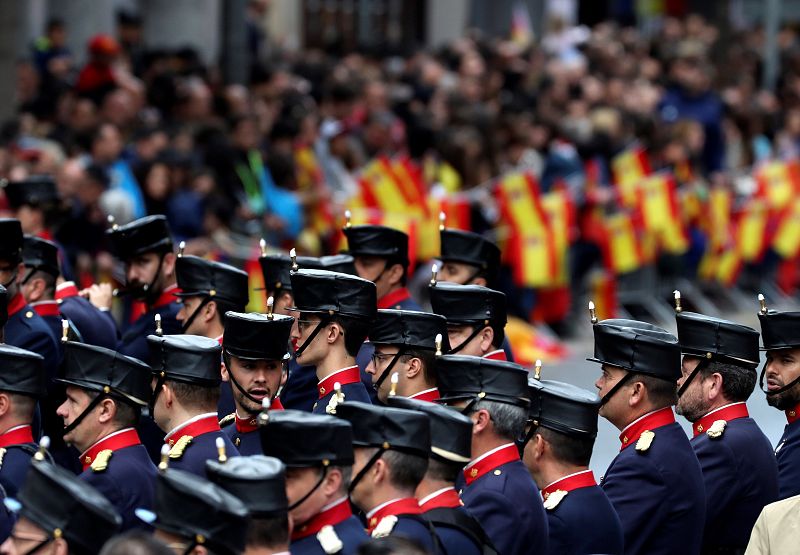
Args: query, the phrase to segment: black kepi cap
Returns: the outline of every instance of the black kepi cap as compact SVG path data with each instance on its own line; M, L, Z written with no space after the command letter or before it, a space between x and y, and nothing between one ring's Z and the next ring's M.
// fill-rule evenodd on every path
M400 230L380 225L358 225L343 228L343 231L348 241L348 254L355 256L371 256L390 259L407 266L409 262L408 257L408 235Z
M114 254L122 260L127 260L134 256L151 252L167 252L172 250L173 245L168 224L165 215L153 215L144 217L122 226L114 226L106 232L109 236Z
M781 312L773 310L767 310L764 307L758 315L761 327L761 332L763 344L763 350L787 349L792 348L800 348L800 312Z
M225 301L243 309L249 302L249 291L248 276L245 272L226 264L189 255L180 255L176 262L176 278L180 293L176 293L177 297L208 296L212 300L217 299Z
M59 196L55 181L49 175L35 175L23 180L5 182L3 189L10 208L17 209L24 205L45 208L58 204Z
M346 401L337 406L336 416L350 422L353 429L353 446L358 447L375 447L387 450L395 450L428 458L431 445L431 434L429 418L425 414L415 411L396 408L383 407L355 401Z
M507 319L506 297L504 293L477 285L463 285L445 282L439 282L429 287L432 311L445 317L448 324L479 324L490 325L494 327L502 328L506 325Z
M56 277L60 274L58 252L58 246L53 242L33 236L26 235L23 240L22 262L29 269L38 271L42 271Z
M294 319L283 315L269 315L257 313L240 313L229 311L226 315L223 339L223 349L228 353L238 358L253 360L283 360L289 351L289 341Z
M682 353L746 368L754 369L758 366L759 358L759 346L758 342L759 334L755 329L735 322L691 312L678 312L676 316L678 339Z
M277 458L260 455L253 455L245 457L234 457L222 462L211 460L206 461L206 473L210 481L236 497L246 505L251 517L264 517L275 516L286 513L288 509L288 503L286 493L285 466Z
M501 252L497 245L475 232L450 229L444 229L440 231L441 247L441 254L439 258L443 262L455 262L467 264L474 266L485 272L489 281L496 279L500 265Z
M602 400L595 394L573 385L558 381L548 380L543 380L529 388L532 396L529 417L538 425L570 436L595 438L597 434L599 408Z
M607 319L593 325L594 335L594 356L586 360L621 368L630 371L649 375L674 382L681 377L681 350L676 337L661 328L645 322L623 319Z
M288 410L270 411L268 423L259 427L262 450L265 455L279 459L288 467L309 467L335 465L340 466L349 466L353 464L353 432L350 424L346 421L332 416L313 414L304 411Z
M370 321L374 320L377 310L376 286L373 282L351 275L323 270L299 270L291 274L291 280L295 304L294 310L302 312L345 316Z
M45 461L35 460L31 465L13 508L17 509L19 515L28 519L47 533L50 539L64 538L69 546L69 552L81 555L92 555L98 553L106 542L117 533L121 525L121 518L111 503L93 487L67 470Z
M142 361L102 347L70 341L65 344L62 368L62 375L57 381L91 391L102 392L117 396L131 404L142 406L147 405L152 394L151 385L151 368Z
M149 335L147 339L152 363L152 373L156 375L163 375L164 379L177 381L207 387L217 387L221 381L220 365L221 357L221 346L216 340L196 335Z
M174 469L167 469L158 473L156 482L154 512L137 508L137 515L154 527L190 540L197 545L203 545L213 552L222 555L238 555L244 552L248 522L248 511L243 502L217 485L188 472Z
M23 243L23 235L20 221L16 219L4 218L0 218L0 259L15 263L19 263L21 259Z
M0 343L0 366L2 370L0 374L0 391L22 394L39 399L44 398L47 392L47 380L43 357L39 354L6 344Z
M411 349L436 350L435 340L437 335L441 335L443 343L442 350L446 352L450 348L447 339L447 320L441 315L417 311L390 309L379 309L369 335L371 343L402 346Z
M431 457L454 463L468 463L471 459L471 447L473 423L471 419L450 408L433 403L399 396L389 396L386 403L391 407L421 412L428 416L430 422L431 440Z
M528 397L528 372L520 365L506 361L498 361L480 357L460 355L445 355L436 358L436 371L438 388L441 396L439 402L447 404L462 401L474 401L485 400L521 406L528 408L530 401Z

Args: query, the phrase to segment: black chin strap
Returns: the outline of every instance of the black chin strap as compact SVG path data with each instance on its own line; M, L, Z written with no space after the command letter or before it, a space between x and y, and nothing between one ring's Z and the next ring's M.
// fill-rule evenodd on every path
M62 435L66 435L75 429L83 420L89 414L98 406L100 402L108 397L107 393L103 392L93 399L80 415L70 424L63 428Z
M187 545L186 549L184 550L182 555L189 555L192 551L198 544L196 540L196 538L192 538Z
M154 387L150 401L149 406L150 417L154 419L154 408L158 397L163 387L164 383L166 379L166 373L163 371L158 374L158 377L156 383Z
M202 309L212 300L212 296L206 295L201 302L182 326L182 331L184 334L188 333L187 331L195 319L199 314Z
M320 321L304 343L296 349L295 354L296 359L300 357L305 350L316 337L329 322L327 315L322 317Z
M159 254L159 261L158 266L153 278L149 283L134 289L128 287L124 293L128 294L137 299L144 300L149 306L155 283L158 280L166 253Z
M1 284L4 288L8 289L14 282L17 279L18 271L15 271L10 279L6 282Z
M401 356L405 354L405 348L401 348L394 356L390 363L382 373L377 381L373 384L373 388L377 391L389 375Z
M304 495L300 499L288 506L288 511L291 511L299 506L307 500L321 485L325 479L327 475L328 471L328 466L323 466L320 476L318 480L312 488Z
M635 372L629 371L628 372L607 394L602 397L601 402L601 406L607 403L615 393L623 387L633 376Z
M760 374L759 381L759 386L762 391L768 396L772 396L780 394L785 392L792 388L797 384L800 383L800 376L799 376L788 384L776 390L772 391L764 389L764 382L766 371L767 366L768 362L765 362Z
M369 460L365 465L356 475L351 481L350 485L348 488L348 495L352 493L358 483L363 479L366 474L382 455L386 451L385 447L381 446L373 456Z
M677 391L678 398L680 398L686 391L693 380L701 370L708 366L711 360L707 358L702 358L697 365Z
M257 399L248 393L240 384L236 379L232 370L232 366L230 363L231 354L224 350L223 355L223 360L227 369L230 382L235 386L237 390L249 400L260 407L256 410L254 414L261 411L262 400ZM277 391L270 399L272 403L277 396ZM282 361L282 375L285 371L285 366Z
M517 440L517 447L521 457L522 457L526 446L534 436L538 428L538 424L532 423L531 428L528 432L524 434L521 438Z
M475 338L478 336L485 326L482 327L478 325L473 326L473 330L469 336L461 343L456 347L452 348L447 354L455 354L460 351Z
M52 542L54 538L50 537L49 538L39 543L30 550L24 553L23 555L32 555L37 552L39 551L45 546Z

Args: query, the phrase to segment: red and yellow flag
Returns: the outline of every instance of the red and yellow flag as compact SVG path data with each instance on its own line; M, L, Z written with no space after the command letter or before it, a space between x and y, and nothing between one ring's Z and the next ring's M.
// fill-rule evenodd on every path
M772 247L778 255L785 259L791 259L796 257L800 251L800 198L794 198L781 215L772 243Z
M771 208L775 210L784 210L800 191L800 161L772 161L766 163L756 170L755 175L757 186L757 194L767 200Z
M605 230L604 239L601 244L605 266L611 273L618 275L634 271L640 268L643 262L643 256L639 238L630 214L625 211L621 211L604 217L602 221Z
M634 145L614 157L611 162L613 181L616 186L621 205L628 208L634 208L637 203L637 191L639 184L652 172L644 149L640 146Z
M753 198L746 203L738 217L735 237L739 256L743 262L748 263L760 261L765 251L767 244L767 230L769 211L767 204L763 199Z
M656 238L657 244L666 252L673 254L683 254L688 250L689 244L688 235L680 213L676 190L676 185L672 175L665 173L660 173L649 176L639 184L639 205L645 230Z

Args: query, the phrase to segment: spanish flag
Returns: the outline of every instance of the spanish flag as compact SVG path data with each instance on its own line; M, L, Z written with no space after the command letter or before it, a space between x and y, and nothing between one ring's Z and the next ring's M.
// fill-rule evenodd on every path
M591 274L590 278L591 298L595 305L596 314L599 319L603 319L616 318L618 314L617 307L617 301L616 280L614 275L606 271L596 271Z
M639 188L640 209L645 230L655 236L660 247L665 251L671 254L683 254L689 249L688 235L678 207L675 181L671 175L666 173L658 173L648 177L641 182Z
M741 260L746 263L759 262L763 256L767 245L767 227L769 215L769 210L767 204L763 199L753 198L747 202L739 216L736 228L736 242Z
M757 187L757 194L767 200L771 208L775 210L784 210L800 191L800 162L794 161L789 162L777 161L772 161L764 164L756 171L755 176Z
M634 145L617 155L611 161L613 180L616 186L621 205L628 208L634 208L637 203L637 190L639 185L651 172L645 150L638 145Z
M708 238L708 249L716 252L722 249L729 241L731 234L732 194L730 190L724 187L714 187L709 192L707 209L706 213L707 217L700 219L701 223L705 223L705 231Z
M542 196L541 203L545 213L548 217L552 236L552 244L555 250L554 256L556 264L554 286L566 286L569 282L568 250L574 235L575 221L576 217L573 203L567 190L563 187L554 190Z
M781 215L777 229L772 242L772 247L778 255L785 259L792 259L796 257L800 251L800 198L794 198Z
M639 238L630 214L623 210L610 215L606 215L602 221L605 233L604 241L601 245L603 254L605 267L613 274L618 275L634 271L640 268L643 262L643 256Z

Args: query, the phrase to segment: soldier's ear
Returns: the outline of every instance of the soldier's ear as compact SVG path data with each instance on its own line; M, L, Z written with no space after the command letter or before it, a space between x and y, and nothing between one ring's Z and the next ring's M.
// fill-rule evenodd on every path
M6 393L0 392L0 417L8 413L10 409L11 405L9 396Z
M402 264L393 264L389 269L387 273L388 275L388 280L391 285L397 285L401 283L402 278L404 271Z
M489 326L485 326L480 334L481 343L480 345L481 351L485 353L491 351L494 338L494 330Z
M53 552L52 550L53 555L69 555L69 548L67 542L63 538L53 539Z
M422 363L420 359L416 357L410 357L408 367L406 373L407 378L411 379L419 375L422 370Z
M473 421L473 435L481 432L488 427L491 422L491 418L487 410L483 409L479 409L473 413L474 418Z
M164 255L162 266L163 273L167 276L171 276L174 274L176 257L175 253L169 252Z

